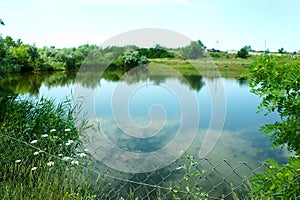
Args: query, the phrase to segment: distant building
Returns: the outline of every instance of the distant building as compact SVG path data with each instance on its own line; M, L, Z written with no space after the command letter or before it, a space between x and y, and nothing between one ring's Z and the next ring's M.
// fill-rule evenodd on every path
M237 54L238 51L234 50L227 50L227 53L230 54Z
M264 52L249 52L249 55L258 56L264 54Z

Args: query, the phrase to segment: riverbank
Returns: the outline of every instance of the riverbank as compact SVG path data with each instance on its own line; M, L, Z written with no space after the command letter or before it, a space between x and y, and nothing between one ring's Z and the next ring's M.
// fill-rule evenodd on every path
M217 77L219 76L229 78L239 78L242 73L254 62L256 58L242 59L238 59L232 58L228 59L222 58L206 58L204 59L191 60L169 59L150 59L150 63L149 68L152 73L156 74L163 74L167 72L163 69L167 67L167 66L172 68L183 75L199 75L207 77Z

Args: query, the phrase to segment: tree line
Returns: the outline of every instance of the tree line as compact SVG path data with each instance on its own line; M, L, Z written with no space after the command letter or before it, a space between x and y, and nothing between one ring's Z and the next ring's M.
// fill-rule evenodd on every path
M134 45L118 47L120 46L111 46L104 48L94 45L85 44L78 47L57 49L53 46L49 47L37 48L35 45L25 44L19 39L15 40L9 36L3 38L0 34L0 70L1 74L6 73L26 72L35 71L53 71L75 69L80 67L83 63L87 65L97 64L98 65L115 67L125 69L131 68L140 65L146 64L150 61L147 59L158 58L169 58L182 57L188 59L196 59L202 57L205 49L206 48L200 40L191 42L189 45L171 51L168 49L157 45L153 48L140 48Z

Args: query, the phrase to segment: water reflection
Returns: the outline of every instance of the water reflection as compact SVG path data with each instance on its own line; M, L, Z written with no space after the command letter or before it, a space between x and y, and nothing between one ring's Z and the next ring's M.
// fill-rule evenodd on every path
M4 89L9 89L17 94L28 94L31 96L39 96L42 85L46 86L47 88L68 86L75 83L75 81L81 85L86 88L94 89L99 86L100 80L104 80L114 82L116 82L123 78L123 80L128 84L133 84L138 82L147 80L153 82L157 85L164 83L166 79L172 77L172 74L167 76L168 75L155 74L151 73L146 67L141 68L133 72L127 73L125 72L127 71L117 70L112 71L108 70L102 71L97 70L93 71L89 70L83 71L69 71L49 72L27 73L16 74L12 74L8 76L4 79L0 81L1 87L4 88L0 91L4 91ZM190 88L196 91L200 91L205 84L201 76L193 75L184 75L184 77L187 81ZM187 84L186 81L182 81L182 79L178 76L174 75L173 77L179 80L182 84ZM126 78L124 79L124 74L126 74Z

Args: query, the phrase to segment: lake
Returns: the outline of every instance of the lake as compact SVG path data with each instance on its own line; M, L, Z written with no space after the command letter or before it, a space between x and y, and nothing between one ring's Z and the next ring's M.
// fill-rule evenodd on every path
M213 174L205 177L210 184L216 186L212 188L204 182L202 187L212 196L218 196L231 191L229 182L238 185L241 181L240 177L247 176L253 172L248 167L254 170L267 158L273 158L282 163L286 162L287 153L283 150L271 150L272 141L259 130L260 126L280 120L276 114L265 115L256 111L261 99L250 92L249 87L246 80L239 80L233 77L211 77L192 75L184 75L171 70L166 73L151 73L146 67L125 73L120 71L111 72L81 71L18 74L10 75L1 83L17 93L35 98L47 97L59 102L69 98L82 105L82 109L85 115L96 128L88 131L90 142L85 145L93 154L98 164L94 167L100 171L109 169L111 176L107 179L119 193L125 193L131 187L140 196L155 192L147 187L140 187L139 182L167 187L171 183L181 182L183 172L179 169L183 162L182 155L190 154L194 156L200 167L207 171L217 172L217 176ZM239 171L234 171L234 167L239 165L246 162L246 167L241 167ZM113 177L132 181L132 183L124 182ZM117 198L116 194L112 191L112 198ZM233 174L238 177L229 177Z

